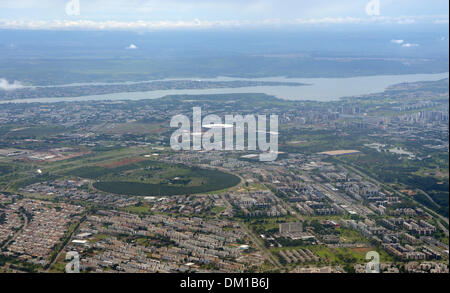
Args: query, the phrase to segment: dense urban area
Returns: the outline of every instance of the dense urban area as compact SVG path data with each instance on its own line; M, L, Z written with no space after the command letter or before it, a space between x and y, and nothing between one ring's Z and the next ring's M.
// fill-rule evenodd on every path
M374 251L380 255L380 270L384 273L414 272L449 273L449 137L448 79L438 81L396 84L381 93L343 98L337 101L289 101L262 94L186 95L134 101L91 101L40 103L3 103L0 108L0 272L65 272L67 252L79 252L81 272L281 272L304 273L366 273L366 253ZM279 149L277 161L260 163L257 151L173 151L170 146L170 137L174 130L169 123L173 116L183 114L192 117L192 107L201 107L204 115L276 114L279 118ZM22 93L32 98L51 94L56 97L74 96L89 90L88 86L0 91L0 97L13 98ZM148 90L164 87L161 83L144 83L118 91ZM213 86L201 81L186 84L177 80L173 85L185 88ZM248 85L241 82L229 82L222 86L239 87ZM109 93L108 86L101 86L98 93Z

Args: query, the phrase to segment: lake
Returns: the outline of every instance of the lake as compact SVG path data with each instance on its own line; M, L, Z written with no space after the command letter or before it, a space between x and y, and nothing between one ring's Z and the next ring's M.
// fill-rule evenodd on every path
M389 86L399 83L423 81L434 81L450 77L448 71L447 73L431 74L387 75L341 78L296 78L276 77L258 78L252 79L225 77L212 78L208 79L202 78L181 78L177 80L229 81L236 80L270 81L287 82L296 82L309 84L305 86L262 86L235 88L205 89L173 90L161 90L145 92L129 92L75 97L55 98L20 99L5 101L0 101L0 103L19 103L42 102L42 103L68 101L111 100L130 100L153 99L169 95L180 95L184 94L193 95L216 94L249 93L263 93L287 100L304 100L327 101L337 100L342 97L356 96L382 92ZM122 84L129 84L134 82L125 82ZM173 79L165 79L168 81Z

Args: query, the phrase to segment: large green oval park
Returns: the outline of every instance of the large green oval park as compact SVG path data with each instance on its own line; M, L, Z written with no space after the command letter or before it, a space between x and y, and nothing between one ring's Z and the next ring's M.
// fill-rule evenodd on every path
M117 166L90 166L78 168L70 171L67 175L96 180L93 187L101 191L117 194L135 196L163 196L204 193L221 190L235 186L240 183L240 178L234 175L217 170L205 169L197 167L192 167L181 164L174 164L150 160L146 160Z

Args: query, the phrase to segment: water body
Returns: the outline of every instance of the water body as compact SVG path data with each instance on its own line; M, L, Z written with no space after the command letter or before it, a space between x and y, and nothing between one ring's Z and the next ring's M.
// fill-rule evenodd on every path
M46 103L66 101L75 101L108 100L114 101L123 100L131 100L154 99L163 97L169 95L181 95L185 94L192 95L221 94L252 93L263 93L287 100L299 100L332 101L344 97L363 95L382 92L391 85L407 82L430 81L435 81L449 77L449 73L429 74L387 75L341 78L297 78L275 77L259 78L251 79L227 77L209 78L211 79L199 78L181 78L176 80L230 81L235 80L269 81L284 82L296 82L310 84L305 86L263 86L232 88L208 89L166 90L162 90L143 92L129 92L75 97L55 98L20 99L4 101L0 101L0 103L31 103L35 102ZM140 82L125 82L113 84L131 84ZM104 83L94 83L90 85L102 84ZM166 81L174 80L176 79L166 79ZM64 86L74 86L73 85L62 85Z

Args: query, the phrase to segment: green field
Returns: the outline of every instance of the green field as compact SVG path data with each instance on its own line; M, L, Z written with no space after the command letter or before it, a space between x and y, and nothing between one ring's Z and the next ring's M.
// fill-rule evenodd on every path
M387 152L378 152L374 150L365 150L364 153L337 158L330 158L329 161L334 161L339 160L354 167L384 183L397 187L397 189L408 189L415 190L417 194L414 199L438 213L447 217L449 213L449 183L447 175L448 173L448 154L433 154L429 151L433 155L421 160L412 160ZM420 190L424 191L433 199L435 203L431 202ZM423 171L426 170L439 170L436 175L436 171Z
M180 164L172 164L150 160L146 160L138 162L114 167L95 166L83 167L71 170L65 174L68 175L98 180L92 185L97 189L106 192L128 195L139 196L168 196L173 195L205 193L217 190L222 190L236 185L240 183L239 177L216 170L208 170L195 167L190 167Z
M64 127L58 126L37 126L33 127L21 127L14 129L13 129L6 133L6 137L11 138L35 138L49 136L58 134L63 132L66 130Z

